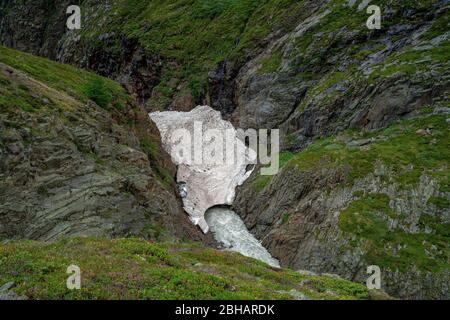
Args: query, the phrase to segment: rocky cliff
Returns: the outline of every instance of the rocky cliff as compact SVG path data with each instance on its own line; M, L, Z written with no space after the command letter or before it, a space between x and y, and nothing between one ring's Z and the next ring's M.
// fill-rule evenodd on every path
M66 1L39 1L4 1L0 6L0 41L7 45L89 69L118 81L148 110L189 110L202 101L211 105L238 126L245 128L280 128L282 132L282 170L274 177L253 176L239 191L234 207L242 216L250 229L285 266L321 272L331 272L360 281L365 278L366 265L375 264L382 268L383 288L393 295L408 298L448 298L449 268L449 139L448 135L449 41L449 0L405 1L316 0L292 1L248 0L236 1L200 0L189 2L164 0L151 2L118 0L82 2L83 26L78 32L65 30ZM366 26L368 3L380 6L382 13L382 29L370 31Z
M383 2L383 29L369 33L364 24L364 7L357 1L331 1L304 20L291 32L272 42L259 56L245 64L236 78L237 101L234 117L241 127L280 127L284 134L284 152L281 156L284 167L276 177L255 176L240 191L235 206L236 211L241 213L249 227L284 265L321 272L333 272L358 281L365 279L367 266L373 264L381 266L384 288L393 295L408 298L448 298L449 268L449 206L450 196L448 186L449 114L448 1L404 3Z
M175 169L160 145L158 132L155 126L118 84L90 73L6 48L0 46L0 107L0 239L29 239L50 240L63 236L101 236L106 237L138 235L152 239L171 237L201 239L200 232L193 227L182 210L180 201L176 198L173 180Z

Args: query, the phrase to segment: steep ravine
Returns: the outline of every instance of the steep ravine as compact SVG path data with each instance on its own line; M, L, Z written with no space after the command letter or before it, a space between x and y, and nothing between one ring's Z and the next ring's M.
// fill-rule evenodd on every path
M197 241L207 238L189 220L175 194L173 179L175 168L161 146L157 128L117 83L87 72L0 46L0 197L0 299L78 299L231 299L364 299L372 298L366 287L360 284L327 276L309 276L286 269L274 268L234 252L207 248ZM67 289L67 264L76 264L82 269L82 290ZM98 93L111 93L111 100L107 103L85 89L94 85Z
M278 261L272 258L268 252L254 236L247 230L245 225L239 216L231 210L222 206L232 205L235 197L235 188L240 185L249 177L252 172L251 160L255 158L255 153L244 145L242 141L238 139L236 131L228 121L222 120L220 113L207 106L199 106L189 112L170 111L149 113L150 117L155 123L160 131L163 145L178 168L177 173L177 181L180 187L180 195L183 201L184 208L193 223L199 226L205 234L211 229L216 240L226 248L263 261L273 266L279 267ZM230 158L226 157L231 154Z

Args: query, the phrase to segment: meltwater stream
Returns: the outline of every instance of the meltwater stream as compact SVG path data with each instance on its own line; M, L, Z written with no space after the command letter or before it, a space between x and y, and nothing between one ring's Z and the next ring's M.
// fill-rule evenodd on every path
M205 233L211 230L216 240L222 244L226 249L239 252L244 255L255 258L279 268L279 264L262 245L247 229L244 223L236 213L226 207L232 204L235 196L235 188L243 183L250 175L253 169L249 169L249 160L256 156L254 152L246 147L244 143L237 138L236 131L231 123L222 119L219 112L207 106L199 106L189 112L179 112L175 111L155 112L149 114L150 118L154 121L160 132L163 145L165 149L171 156L172 160L177 166L177 181L180 186L180 192L185 210L194 224L199 226ZM215 154L230 144L220 142L230 135L233 148L235 156L235 161L231 163L227 162L212 164L207 161L195 161L196 149L200 149L202 153L199 158L208 159L211 155L211 149ZM186 153L194 153L193 157L186 157ZM214 138L210 139L212 131Z
M270 255L270 254L252 234L247 229L241 218L233 211L224 207L215 207L208 210L205 216L207 222L216 240L229 250L236 251L246 256L260 260L274 267L279 267L279 262Z

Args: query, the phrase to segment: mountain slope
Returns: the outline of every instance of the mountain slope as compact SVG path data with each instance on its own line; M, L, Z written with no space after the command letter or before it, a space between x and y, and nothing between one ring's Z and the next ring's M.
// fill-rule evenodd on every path
M200 239L201 235L189 222L176 197L173 177L175 169L160 145L157 130L145 114L117 83L75 68L0 47L0 148L0 238L22 238L47 240L66 235L118 236L123 235L139 235L154 238L164 235Z
M152 243L137 239L120 239L108 240L107 239L65 239L49 244L29 241L13 242L0 246L0 283L15 282L14 294L34 299L368 299L369 294L365 286L342 279L324 275L320 276L308 276L288 270L274 269L259 261L245 257L236 253L205 248L197 244ZM66 268L73 264L79 266L81 271L81 290L68 290L66 286Z
M364 285L325 275L305 275L289 270L275 269L259 261L234 253L207 248L188 240L209 240L188 219L175 195L175 188L172 178L174 171L159 143L159 137L147 115L125 92L117 83L88 72L0 46L0 241L0 284L13 284L12 288L0 292L0 299L294 299L367 299L371 296ZM77 264L82 270L82 290L72 291L66 288L67 266ZM150 239L167 242L151 242L143 239ZM135 235L141 238L121 238Z
M285 266L340 274L350 279L363 280L367 264L380 264L383 272L383 288L393 295L408 298L448 298L449 268L449 208L450 196L448 188L449 48L449 2L445 0L398 1L318 0L166 0L150 1L112 0L105 3L82 1L83 27L81 31L67 31L64 26L67 1L37 1L25 4L20 1L3 2L0 12L0 40L7 45L86 68L119 81L149 110L166 109L189 110L200 102L209 104L241 128L281 128L284 167L276 177L259 177L256 172L239 191L235 206L249 228ZM382 14L382 30L369 30L366 26L368 2L381 6Z

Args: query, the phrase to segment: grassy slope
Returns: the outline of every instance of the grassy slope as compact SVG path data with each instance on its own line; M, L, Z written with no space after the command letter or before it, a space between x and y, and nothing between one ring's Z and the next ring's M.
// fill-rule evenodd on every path
M317 299L363 299L369 297L365 286L344 280L323 276L307 276L288 270L275 269L257 260L248 258L236 253L205 248L197 244L153 243L138 239L116 239L112 240L85 238L81 239L65 239L49 244L29 241L13 242L0 246L0 283L11 281L16 283L15 292L36 299L272 299L293 299L288 292L294 289L310 298ZM78 265L81 269L82 285L81 290L70 291L66 287L66 268L72 264Z
M131 103L131 99L119 84L111 80L99 76L91 72L83 71L71 66L55 62L11 49L0 46L0 62L24 72L31 77L41 82L54 89L65 93L77 100L81 102L86 102L89 98L89 89L92 83L101 82L104 89L111 97L111 105L105 105L105 107L111 107L122 108L124 104ZM2 100L0 100L0 105L5 108L17 105L26 111L34 111L30 109L39 109L39 105L33 105L29 106L30 102L25 101L12 103L13 96L23 96L20 91L9 91L5 88L2 92Z
M293 297L286 292L294 289L311 298L322 299L351 299L368 298L367 288L359 284L323 276L307 277L289 270L276 270L258 261L233 253L207 249L198 244L152 243L137 239L62 239L54 243L23 241L9 242L0 245L0 284L11 281L17 284L13 291L34 299L93 299L130 299L134 298L149 299L220 299L225 298L248 299L289 299ZM19 115L35 118L59 115L63 121L72 121L67 117L73 109L85 104L90 97L90 83L101 83L102 91L106 92L111 101L103 107L122 120L121 125L137 129L133 123L128 123L126 113L133 107L132 102L121 87L114 82L72 67L5 48L0 46L0 110L10 120ZM66 269L71 263L81 266L83 290L71 291L66 288ZM147 137L140 143L151 153L157 152L154 139ZM17 72L24 72L28 77L17 76ZM38 134L45 136L45 131Z

